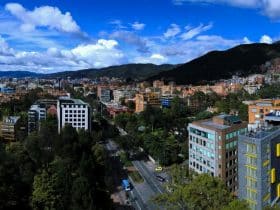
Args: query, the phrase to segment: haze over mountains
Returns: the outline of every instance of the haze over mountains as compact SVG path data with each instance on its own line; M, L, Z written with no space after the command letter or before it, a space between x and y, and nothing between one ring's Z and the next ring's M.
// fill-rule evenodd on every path
M254 44L240 45L225 51L213 51L191 61L181 65L173 65L167 64L163 65L145 64L129 64L98 69L90 69L75 71L68 71L51 74L39 74L23 71L18 71L0 72L0 77L40 77L55 78L60 77L64 78L68 77L75 78L81 78L85 77L93 79L106 76L109 77L116 77L126 79L130 78L136 80L148 80L163 79L167 81L174 81L178 84L196 84L205 81L209 81L229 78L233 75L243 75L245 76L252 73L260 73L260 65L275 58L280 57L280 43L275 43L273 44Z

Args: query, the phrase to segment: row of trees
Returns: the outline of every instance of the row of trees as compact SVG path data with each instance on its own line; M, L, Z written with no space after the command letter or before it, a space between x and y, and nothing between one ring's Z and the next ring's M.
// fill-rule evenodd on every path
M48 118L42 125L39 133L34 133L29 136L23 141L5 145L0 144L0 205L2 209L35 209L39 210L50 209L71 209L75 210L92 209L110 209L112 203L109 197L109 191L110 180L108 172L107 156L103 146L97 143L102 139L102 131L97 132L93 135L87 132L82 130L78 132L70 126L66 126L60 135L57 132L56 118Z
M227 189L223 182L219 179L211 176L207 174L198 175L190 172L186 165L173 165L170 170L171 180L166 186L168 191L155 197L153 200L160 205L165 207L167 209L177 209L183 210L187 209L192 210L211 210L215 209L224 210L249 210L249 207L247 203L243 201L240 201L234 198Z

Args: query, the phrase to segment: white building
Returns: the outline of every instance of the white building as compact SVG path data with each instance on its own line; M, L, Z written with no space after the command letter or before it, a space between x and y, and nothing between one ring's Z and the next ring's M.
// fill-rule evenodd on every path
M70 124L73 128L79 129L90 130L91 128L91 110L90 105L86 103L79 99L72 99L67 97L63 97L57 100L57 107L58 127L58 132L60 133L62 129L66 124Z

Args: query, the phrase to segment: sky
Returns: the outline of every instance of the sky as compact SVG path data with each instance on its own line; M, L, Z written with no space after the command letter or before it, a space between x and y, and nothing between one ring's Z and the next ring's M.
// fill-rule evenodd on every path
M280 0L117 0L21 0L14 2L2 0L0 4L0 71L26 70L40 73L44 73L91 68L99 68L130 63L178 64L187 62L213 50L225 50L240 44L261 43L266 43L270 44L280 39Z

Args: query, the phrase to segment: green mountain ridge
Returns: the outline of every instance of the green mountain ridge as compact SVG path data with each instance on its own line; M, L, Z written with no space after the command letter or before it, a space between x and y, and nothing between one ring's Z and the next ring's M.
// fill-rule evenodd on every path
M166 81L174 81L178 84L202 84L208 81L213 81L223 79L227 79L234 75L246 76L253 73L262 73L260 69L260 65L267 63L266 62L278 57L280 57L280 44L275 43L273 44L252 44L240 45L225 51L213 51L206 54L189 62L179 66L169 71L161 72L157 75L150 77L148 80L164 79Z
M164 65L144 64L125 64L127 65L112 66L104 68L98 69L89 69L74 71L70 71L60 72L46 75L43 77L52 78L57 78L59 77L64 78L68 77L75 78L88 78L93 79L103 77L110 77L110 78L114 77L119 78L126 79L130 78L136 80L144 80L152 76L156 75L160 72L169 70L179 65L162 64Z

